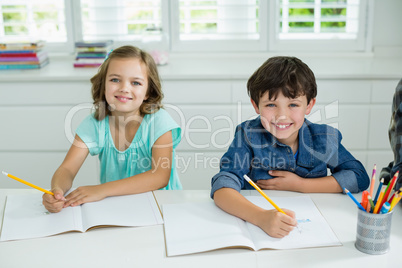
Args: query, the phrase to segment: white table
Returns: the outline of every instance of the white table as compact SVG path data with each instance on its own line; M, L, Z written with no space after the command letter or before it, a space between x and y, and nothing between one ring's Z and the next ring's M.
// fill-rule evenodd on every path
M15 267L143 267L172 267L176 268L187 267L297 267L387 267L400 264L402 249L402 207L400 203L395 209L392 222L391 249L386 255L369 255L359 252L354 245L356 234L357 209L348 196L340 194L309 194L344 246L289 250L264 250L256 252L244 249L222 249L209 252L173 257L166 257L163 225L156 226L133 228L123 227L94 229L84 233L67 233L44 238L4 242L0 242L0 267L4 268ZM154 191L159 206L170 203L201 202L211 202L208 190L187 190L183 191ZM37 190L5 189L0 189L0 214L3 215L6 195L33 192ZM295 196L299 193L276 191L265 191L270 196ZM260 195L255 191L244 191L243 195Z

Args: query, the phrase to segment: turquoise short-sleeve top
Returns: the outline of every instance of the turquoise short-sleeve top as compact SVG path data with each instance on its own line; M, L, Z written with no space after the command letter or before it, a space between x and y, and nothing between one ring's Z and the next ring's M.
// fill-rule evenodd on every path
M164 109L162 109L152 114L146 114L143 119L135 136L129 147L124 151L120 151L115 147L109 127L109 118L107 115L104 120L99 121L91 115L87 116L77 128L76 133L83 141L88 148L91 155L98 155L100 162L100 182L103 183L117 180L133 176L142 173L151 169L152 165L152 148L154 143L160 136L169 131L172 131L173 151L172 167L170 179L168 185L161 189L172 190L180 190L182 187L176 169L175 150L181 139L181 130L178 125ZM163 163L155 163L155 165L163 165Z

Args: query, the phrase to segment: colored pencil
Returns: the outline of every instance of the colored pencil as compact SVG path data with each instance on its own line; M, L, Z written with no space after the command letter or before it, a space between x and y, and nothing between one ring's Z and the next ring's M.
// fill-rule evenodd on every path
M370 207L370 208L369 212L373 210L374 210L375 206L371 196L369 194L368 199Z
M400 194L396 196L391 203L390 207L390 211L392 211L395 206L397 205L400 200L401 200L402 196L401 194Z
M398 191L394 192L390 199L388 201L390 204L392 202L393 198L397 195L402 191L402 186Z
M362 195L362 199L361 203L362 207L366 210L367 209L368 201L369 192L366 190L364 191L363 191Z
M373 204L376 204L378 199L379 195L380 192L384 182L384 178L383 177L380 181L380 184L379 184L377 192L373 202L375 203Z
M28 182L21 179L5 172L3 170L2 172L4 175L9 177L20 182L29 186L36 189L46 193L49 194L53 195L55 194L51 192L40 187Z
M371 182L369 194L371 195L369 196L373 196L374 184L375 184L376 170L376 164L374 164L374 168L373 169Z
M392 180L390 181L388 185L385 193L381 204L380 207L382 207L382 206L387 200L389 195L392 190L392 189L394 186L399 175L399 171L397 171L394 175Z
M360 209L364 211L366 211L364 207L360 204L354 196L345 188L344 190L347 195L353 200L351 201L354 201L358 207Z
M379 196L373 212L375 214L377 214L378 210L379 210L381 205L382 205L382 202L386 187L387 186L383 185Z

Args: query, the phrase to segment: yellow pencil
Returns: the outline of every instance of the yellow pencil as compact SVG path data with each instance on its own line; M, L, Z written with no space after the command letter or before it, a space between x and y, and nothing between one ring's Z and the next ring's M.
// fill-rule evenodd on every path
M280 212L286 215L286 213L271 200L257 185L246 175L242 176L261 194L264 198Z
M49 194L53 195L55 194L51 192L35 185L21 179L5 172L3 170L2 172L3 174L22 183L27 185L31 187L46 193Z
M392 210L395 206L401 199L402 195L401 197L401 194L398 194L396 197L395 195L391 203L389 211L393 211Z

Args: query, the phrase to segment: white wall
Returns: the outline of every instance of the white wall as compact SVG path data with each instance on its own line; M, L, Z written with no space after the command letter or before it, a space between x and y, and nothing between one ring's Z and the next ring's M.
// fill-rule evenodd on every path
M381 47L393 47L397 46L402 48L402 0L375 0L374 20L373 25L373 45L374 49Z

